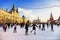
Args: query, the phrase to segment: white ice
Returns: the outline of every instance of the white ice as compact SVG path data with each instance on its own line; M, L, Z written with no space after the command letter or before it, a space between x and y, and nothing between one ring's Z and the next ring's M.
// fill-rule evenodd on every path
M4 32L1 26L0 29L0 40L60 40L60 27L59 27L55 25L54 26L54 32L51 31L50 27L50 25L48 30L46 25L45 30L46 31L43 31L38 28L36 28L36 35L33 34L33 31L31 34L30 32L32 29L32 27L29 27L29 31L29 35L25 35L25 29L24 28L20 28L20 26L17 26L17 32L15 33L13 33L14 28L13 30L13 28L7 29L7 32Z

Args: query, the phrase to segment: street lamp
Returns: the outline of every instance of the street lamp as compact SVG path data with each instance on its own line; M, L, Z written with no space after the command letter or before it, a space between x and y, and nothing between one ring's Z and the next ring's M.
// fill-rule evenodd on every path
M25 21L25 16L23 14L22 18L23 20L23 25Z

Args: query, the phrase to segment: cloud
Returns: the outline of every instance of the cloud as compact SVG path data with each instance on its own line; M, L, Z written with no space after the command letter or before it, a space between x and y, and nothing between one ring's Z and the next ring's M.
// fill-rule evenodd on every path
M19 13L22 14L23 14L28 18L31 20L39 18L37 17L40 16L38 17L43 21L47 21L47 18L48 20L52 11L53 16L55 20L59 17L60 13L60 0L48 0L44 2L46 2L46 6L43 1L43 6L42 3L40 7L40 3L35 4L35 6L36 7L32 6L31 5L32 9L27 9L21 8L17 8L19 9ZM34 8L38 8L39 9L33 9ZM30 6L28 7L30 8Z
M22 14L26 16L26 18L30 19L31 21L37 19L38 17L42 20L40 21L48 21L46 20L50 18L51 11L55 20L59 17L60 13L60 7L52 7L52 8L40 9L28 9L18 8L20 16L21 14L22 16ZM21 13L22 12L24 13Z
M33 20L37 18L35 15L36 14L31 13L34 11L28 9L18 8L19 14L20 15L22 16L23 15L27 18L32 21Z

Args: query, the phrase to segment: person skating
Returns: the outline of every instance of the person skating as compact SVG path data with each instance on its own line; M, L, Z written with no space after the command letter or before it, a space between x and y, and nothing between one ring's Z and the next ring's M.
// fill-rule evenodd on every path
M43 22L42 26L42 30L45 30L45 24Z
M5 23L3 23L3 29L5 33L7 29L7 24Z
M14 33L18 32L16 30L17 24L15 24L14 27Z
M7 23L8 27L9 29L10 27L10 23Z
M14 23L11 23L11 29L14 25Z
M29 21L27 21L27 23L25 25L25 35L28 35L28 33Z
M30 32L31 34L33 30L35 35L36 33L36 27L37 27L36 23L33 23L32 26L33 27L31 31Z
M54 33L53 27L54 21L52 21L50 22L51 26L51 31L53 31Z
M53 29L53 23L51 23L51 31L55 31Z
M41 29L41 24L39 24L39 29Z
M47 30L49 27L49 25L47 21Z

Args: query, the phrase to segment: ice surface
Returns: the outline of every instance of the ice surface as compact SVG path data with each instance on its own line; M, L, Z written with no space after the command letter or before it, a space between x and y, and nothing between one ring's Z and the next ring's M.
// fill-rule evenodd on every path
M50 27L50 25L48 30L46 25L45 30L46 31L43 31L38 28L36 28L36 35L33 34L33 31L31 34L30 32L32 29L32 27L29 27L29 31L29 35L25 35L25 29L24 28L20 28L20 26L17 26L17 33L13 33L13 28L7 29L7 32L4 32L1 26L0 29L0 40L60 40L60 27L59 27L55 25L54 26L54 32L51 31Z

